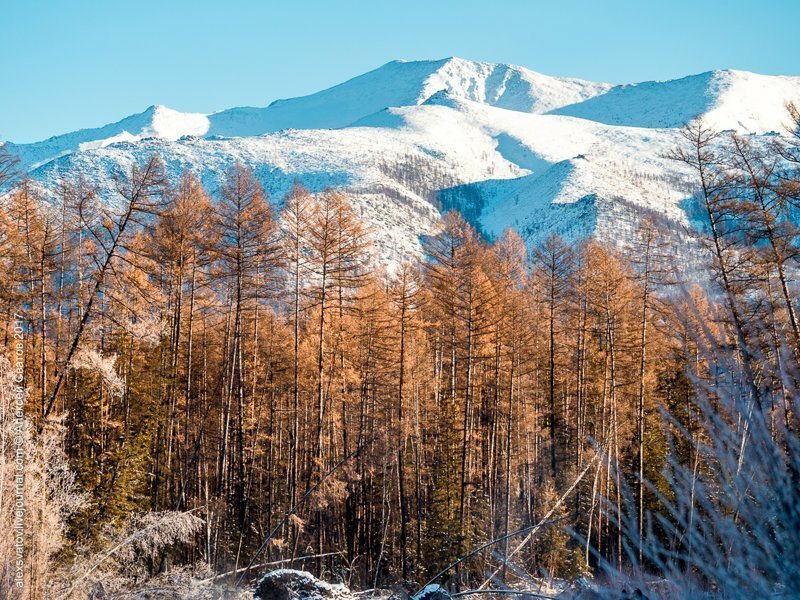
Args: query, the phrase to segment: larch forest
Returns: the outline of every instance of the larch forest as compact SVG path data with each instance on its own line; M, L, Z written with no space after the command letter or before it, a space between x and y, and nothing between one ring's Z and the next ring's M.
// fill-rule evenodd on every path
M294 568L355 589L395 589L411 595L432 581L452 591L529 590L533 581L560 581L577 595L582 581L595 581L591 597L688 597L710 589L731 597L761 597L776 586L790 596L800 592L800 512L796 496L800 451L797 286L800 136L791 143L759 143L690 124L672 158L693 168L700 273L685 273L657 216L643 215L633 244L624 253L589 239L578 242L554 236L532 249L512 230L490 241L454 210L446 213L437 232L424 239L422 259L386 268L375 262L370 243L381 233L364 226L342 189L311 194L298 184L285 198L269 199L254 172L242 163L229 170L220 189L207 189L189 172L170 184L158 155L117 175L112 189L68 177L49 190L16 173L13 155L3 153L0 174L9 190L0 206L1 339L0 486L0 596L16 599L15 574L15 464L24 456L26 598L108 598L98 592L204 567L207 579L233 588L274 567Z

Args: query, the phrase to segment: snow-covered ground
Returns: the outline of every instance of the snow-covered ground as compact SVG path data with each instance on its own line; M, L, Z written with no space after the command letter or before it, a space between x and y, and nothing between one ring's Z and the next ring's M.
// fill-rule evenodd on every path
M432 232L443 209L458 208L491 237L512 226L534 245L553 230L573 238L593 234L607 241L625 245L641 210L656 211L679 227L687 221L681 207L690 192L690 174L664 156L681 141L678 128L688 120L704 116L712 126L762 136L780 130L785 120L784 102L800 99L800 78L766 76L736 71L715 71L671 81L618 86L545 76L523 68L451 58L437 61L393 62L329 89L304 97L277 101L264 108L236 108L207 115L180 113L158 105L105 127L74 132L29 145L10 145L34 178L46 183L81 174L101 184L110 184L112 174L155 152L164 158L170 175L177 178L183 169L193 170L214 193L226 169L239 160L253 168L277 204L296 180L316 192L328 186L346 189L367 223L374 229L379 254L390 263L419 254L421 236Z

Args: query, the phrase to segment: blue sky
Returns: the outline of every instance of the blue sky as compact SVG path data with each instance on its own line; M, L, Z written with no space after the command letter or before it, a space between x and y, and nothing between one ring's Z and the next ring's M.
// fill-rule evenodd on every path
M327 87L397 58L416 59L452 56L522 65L542 73L613 82L671 78L718 68L735 68L773 74L800 75L796 28L800 20L800 0L639 0L493 0L388 0L354 1L190 0L85 1L0 0L0 138L23 143L84 127L105 124L159 103L184 111L208 112L239 105L264 106L274 99L305 94Z

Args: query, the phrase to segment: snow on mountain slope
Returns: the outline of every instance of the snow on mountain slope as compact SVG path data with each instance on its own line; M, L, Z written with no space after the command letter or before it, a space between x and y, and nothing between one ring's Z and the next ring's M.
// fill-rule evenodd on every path
M148 107L144 112L127 117L119 121L99 128L85 129L63 135L55 136L41 142L20 145L9 143L7 148L22 160L23 166L29 169L40 165L47 161L71 152L106 146L118 142L131 142L150 137L154 137L167 140L175 140L185 135L202 135L209 129L209 122L206 115L194 113L183 113L158 105Z
M447 148L452 154L467 144L482 151L480 158L485 164L497 165L504 161L516 167L521 177L504 177L493 171L487 179L444 190L440 194L446 205L455 207L479 222L486 233L497 236L507 226L520 227L527 218L539 218L543 206L572 204L592 195L608 199L626 198L644 209L655 211L674 221L682 221L684 217L679 203L686 197L686 172L678 165L663 157L681 140L678 130L610 126L565 116L521 114L452 97L440 92L420 106L392 108L357 122L362 127L394 128L399 134L412 135L432 147ZM463 165L466 159L460 155L458 159ZM478 171L479 165L472 165L473 172Z
M609 89L611 85L547 76L516 66L478 62L453 57L435 61L394 61L333 87L308 96L276 101L265 108L236 108L211 115L211 134L230 136L257 135L289 128L341 128L384 108L419 104L438 91L445 90L453 96L521 112L541 113L594 96Z
M784 106L787 101L800 101L800 77L767 76L743 71L713 71L669 81L655 81L617 86L605 93L575 104L554 109L551 114L568 115L608 124L652 128L677 128L692 120L703 117L707 125L718 130L735 130L746 133L782 132L786 122Z
M149 139L133 143L119 143L66 155L33 171L32 177L51 185L61 177L81 176L98 184L111 201L113 197L113 174L127 169L136 161L142 161L155 152L164 159L170 179L177 180L183 168L194 171L212 194L216 193L227 169L239 161L249 165L264 183L272 198L278 203L296 180L314 192L319 192L329 186L347 190L364 220L378 235L374 236L378 255L389 261L409 259L419 254L419 235L432 232L440 215L436 205L436 189L485 178L494 173L507 177L518 175L520 169L500 159L495 166L482 159L484 153L492 151L491 138L469 129L459 140L461 148L442 147L435 141L426 145L409 130L394 131L389 129L355 128L343 130L288 131L251 138L215 139L186 138L173 142Z
M240 107L206 115L177 112L162 106L152 106L143 112L107 126L60 135L41 142L10 146L28 169L69 152L76 151L90 144L101 146L120 141L134 141L148 136L174 141L185 135L202 136L247 137L289 129L322 129L341 128L385 108L420 104L440 90L446 90L454 96L516 111L541 113L586 99L609 89L611 85L543 75L520 67L477 62L456 58L434 61L394 61L331 88L303 97L276 101L264 108Z
M164 158L171 178L176 179L185 167L195 172L213 194L227 168L240 161L251 166L264 183L274 200L279 201L297 179L315 193L329 186L347 190L366 222L381 235L375 236L380 256L391 263L420 254L419 236L432 232L442 209L458 208L490 235L499 234L507 225L519 228L533 245L561 219L574 225L575 236L596 233L596 225L603 217L586 198L593 195L608 201L623 197L645 208L658 210L674 221L683 218L677 203L686 196L674 187L679 175L670 180L664 175L675 170L661 155L679 139L677 131L614 127L569 117L525 114L457 98L441 92L420 105L386 109L347 128L335 130L292 130L255 137L222 139L183 138L176 141L148 139L93 148L62 157L32 172L35 178L51 183L64 174L81 175L111 190L111 175L156 152ZM546 216L550 225L535 227L531 223Z

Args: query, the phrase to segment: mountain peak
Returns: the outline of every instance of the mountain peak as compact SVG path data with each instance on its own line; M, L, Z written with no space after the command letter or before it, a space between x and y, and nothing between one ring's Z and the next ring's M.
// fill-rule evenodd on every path
M151 116L149 125L141 130L140 135L151 135L158 138L174 141L185 135L201 136L208 132L210 125L209 119L205 114L180 112L162 105L152 105L147 111Z
M608 90L610 85L546 76L517 66L479 62L453 56L434 60L395 60L335 86L307 96L276 101L265 108L236 108L211 115L210 134L232 137L256 135L287 129L335 129L349 126L387 108L420 105L440 90L446 90L450 97L526 113L543 113L558 107L581 101Z
M551 114L574 116L610 125L652 128L676 128L701 117L709 127L720 130L733 129L742 132L758 134L781 130L786 118L784 106L787 100L800 97L800 77L771 76L731 69L709 71L672 80L646 82L616 86L604 93L575 104L552 110Z

